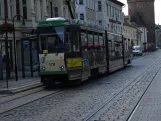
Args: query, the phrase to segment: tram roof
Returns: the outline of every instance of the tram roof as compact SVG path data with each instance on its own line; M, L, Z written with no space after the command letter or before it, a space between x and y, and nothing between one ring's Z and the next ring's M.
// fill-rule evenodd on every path
M103 30L102 26L95 25L93 24L89 24L81 20L75 19L67 19L60 17L56 17L58 18L47 18L46 20L42 21L40 21L37 27L38 28L49 27L64 26L79 26L84 29L87 29L92 30L90 29L95 30Z

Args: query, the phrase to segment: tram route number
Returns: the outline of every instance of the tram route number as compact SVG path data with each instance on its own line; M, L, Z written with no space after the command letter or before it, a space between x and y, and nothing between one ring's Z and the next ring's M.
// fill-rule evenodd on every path
M49 63L49 66L55 66L55 63Z

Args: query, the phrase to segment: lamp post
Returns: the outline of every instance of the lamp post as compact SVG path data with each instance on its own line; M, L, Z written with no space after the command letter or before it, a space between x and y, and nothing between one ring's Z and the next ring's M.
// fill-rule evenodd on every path
M8 62L9 58L8 47L8 37L7 26L5 29L5 44L6 58L6 85L8 89L8 82L9 72L10 74L9 69L9 60ZM4 8L5 22L4 21L5 25L7 25L8 13L8 9L7 0L4 0Z
M14 19L19 16L20 17L24 20L22 20L22 25L25 25L24 18L24 17L18 14L14 16L12 20L13 24L13 34L14 48L14 53L15 59L14 57L15 61L15 75L16 81L18 81L18 77L17 66L17 58L16 49L16 45L15 32L15 28Z

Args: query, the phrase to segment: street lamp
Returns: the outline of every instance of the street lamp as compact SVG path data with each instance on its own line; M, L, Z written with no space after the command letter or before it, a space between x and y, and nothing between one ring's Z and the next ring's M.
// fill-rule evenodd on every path
M15 75L16 81L18 81L18 77L17 66L17 59L16 48L16 44L15 33L15 29L14 20L16 17L20 17L24 20L22 20L22 25L25 25L24 18L24 17L18 14L14 16L12 20L13 24L13 34L14 48L14 53L15 59L14 57L15 61Z

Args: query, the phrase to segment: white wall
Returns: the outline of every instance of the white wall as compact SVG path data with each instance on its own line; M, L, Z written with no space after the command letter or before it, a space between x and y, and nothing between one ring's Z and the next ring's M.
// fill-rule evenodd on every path
M97 18L98 22L100 20L102 20L103 24L102 24L106 29L107 27L107 30L112 32L121 34L122 33L122 29L124 20L123 18L124 16L122 12L122 7L108 0L95 0L98 1L96 2L101 1L102 5L102 11L97 13ZM113 23L108 20L111 19L116 20L116 16L117 16L117 20L121 22L121 24ZM114 9L115 7L115 10L120 11L116 13L114 12L116 11L111 11L110 6ZM98 2L97 5L98 7ZM113 27L113 32L112 30Z
M137 28L141 31L142 31L141 38L141 43L140 43L143 48L143 43L146 42L147 44L147 28L143 27L142 27Z

